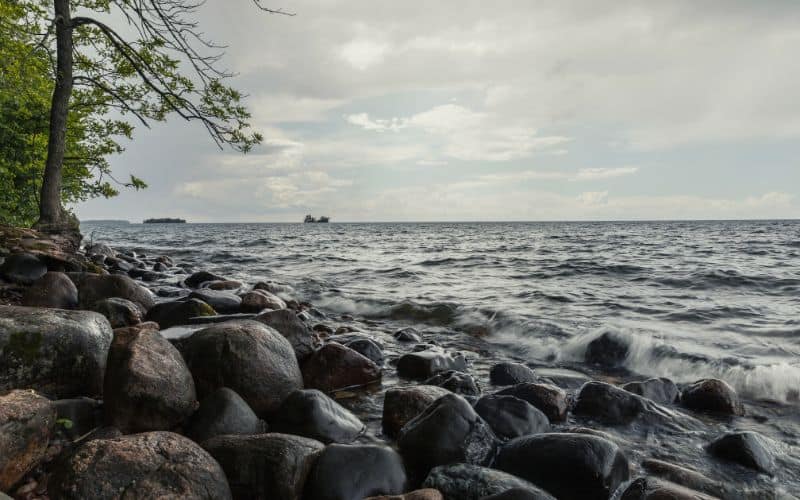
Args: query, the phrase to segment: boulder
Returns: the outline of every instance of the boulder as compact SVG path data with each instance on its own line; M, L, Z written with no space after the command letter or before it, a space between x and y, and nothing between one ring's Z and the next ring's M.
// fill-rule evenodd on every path
M445 499L472 500L480 500L488 496L502 493L513 488L530 493L530 498L541 500L555 500L551 495L525 480L501 471L475 465L465 464L455 464L435 467L428 475L422 486L436 489L442 493Z
M503 439L510 439L526 435L548 432L550 428L549 421L546 415L527 402L514 396L494 395L481 397L474 406L475 410L491 428L497 436Z
M287 292L291 292L291 287L274 282L269 281L267 282L260 282L256 283L253 287L254 290L262 290L268 292L272 294L278 294Z
M421 413L437 399L448 394L448 390L435 386L420 385L407 387L393 388L386 391L384 397L382 423L383 433L392 438L396 436L404 425Z
M424 382L424 384L442 387L454 393L466 396L476 396L480 395L480 389L472 376L463 372L450 370L438 373Z
M456 463L466 463L480 465L486 465L491 460L499 442L490 428L463 397L451 393L439 398L416 417L410 421L401 429L398 439L398 446L407 463L412 464L421 472L426 472L435 466Z
M92 306L92 310L101 314L106 317L113 328L119 328L139 325L142 321L142 311L138 305L126 299L114 297L103 299L97 302Z
M714 497L723 498L730 496L723 484L711 479L696 471L680 466L659 460L653 459L645 459L642 463L642 468L649 473L672 483L678 484L687 488L705 493Z
M107 354L112 340L112 330L107 320L98 313L86 311L76 311L8 306L0 306L0 391L21 387L35 389L47 395L59 398L98 395L102 393Z
M137 304L142 311L147 311L156 303L152 292L137 283L128 276L118 275L103 275L83 273L70 276L78 287L80 303L80 307L90 309L97 301L108 298L115 297L126 299Z
M769 475L773 474L776 466L774 446L764 436L752 431L740 431L725 434L708 445L707 450L714 456L720 459L737 463L743 466Z
M107 424L119 429L124 433L130 433L172 429L194 413L198 406L192 375L178 350L155 329L131 327L116 330L113 342L109 351L104 391L104 408Z
M191 299L168 302L162 302L152 307L147 313L144 320L157 322L163 330L175 326L188 324L191 318L203 316L213 316L217 313L211 306L200 300L195 298L189 298Z
M242 295L242 306L241 308L243 312L249 312L258 313L266 309L273 310L277 310L286 309L286 303L281 299L275 295L263 290L252 290Z
M573 370L561 368L537 368L536 372L542 382L551 384L567 390L576 389L580 388L584 384L592 380L590 377L583 373Z
M513 488L503 492L484 497L480 500L538 500L542 498L540 494L520 488ZM551 495L544 498L553 498Z
M573 412L576 415L586 416L608 425L624 425L632 422L647 412L646 399L614 386L603 382L589 382L584 385L579 392Z
M717 500L716 498L672 483L655 478L647 477L642 477L634 480L625 490L621 495L620 500Z
M236 313L240 312L242 298L231 292L208 289L200 289L191 292L188 297L198 299L211 306L214 310L224 314L231 313Z
M21 303L23 306L65 309L75 309L78 305L78 291L75 285L66 274L59 272L48 272L32 283L32 285L26 288L23 294Z
M320 342L318 335L314 332L302 321L297 316L293 311L285 309L263 312L254 318L255 320L263 323L273 328L286 338L292 346L299 361L303 361L313 354Z
M623 365L629 353L630 338L621 334L612 332L605 332L588 343L585 352L585 362L607 368L616 368Z
M661 377L662 378L652 378L642 381L636 381L625 384L622 388L627 391L649 399L660 404L672 404L679 398L679 391L676 385L670 379Z
M201 443L208 439L220 435L245 435L263 433L266 429L266 425L253 411L247 403L234 391L226 387L222 387L212 392L201 401L199 409L195 412L185 425L185 434L196 442Z
M30 390L15 390L0 397L0 491L7 491L43 460L50 438L54 431L56 420L56 412L50 401Z
M221 435L204 442L203 446L221 465L228 479L233 496L237 500L263 499L302 500L304 496L304 487L313 464L324 449L324 445L314 440L302 437L275 433L250 435Z
M117 254L111 247L106 244L102 243L95 243L85 247L84 252L89 256L95 256L97 255L105 257L109 257L113 258L117 256Z
M32 284L46 274L48 270L47 265L34 255L27 253L17 253L7 256L0 266L0 276L10 282L26 285Z
M432 346L422 351L409 353L400 357L397 364L397 372L400 377L418 380L425 380L442 371L452 370L457 371L465 371L467 367L466 359L459 353L454 355L445 351L441 347Z
M417 343L422 341L422 337L419 331L412 327L408 327L395 331L392 336L397 340L401 342L413 342Z
M551 423L565 421L567 417L567 395L564 390L556 386L550 384L528 383L521 383L502 390L497 393L499 395L507 395L516 397L526 401L541 411L547 416Z
M333 444L326 447L317 460L306 483L305 500L352 500L378 495L396 495L405 491L407 480L402 458L392 449L384 446L370 445L353 445Z
M273 431L299 435L315 439L324 443L349 443L353 441L365 431L365 426L356 416L320 391L312 389L294 391L286 398L270 422Z
M188 277L183 282L186 287L193 288L199 288L202 284L206 282L217 281L224 281L225 278L206 271L199 271L192 274Z
M378 366L382 366L384 362L384 355L381 347L375 340L364 335L339 335L329 339L330 341L339 343L358 352L372 361Z
M595 436L569 433L552 433L521 437L510 441L502 447L494 463L494 467L527 480L544 489L557 498L565 500L607 500L611 495L629 476L629 465L628 461L618 446L610 441Z
M330 343L325 345L306 360L302 367L303 379L306 387L318 389L327 392L333 392L339 390L367 385L381 380L381 369L373 362L359 353L337 343Z
M231 499L231 493L222 468L209 454L192 441L180 435L168 432L150 432L107 439L96 439L84 443L60 465L49 481L50 498L70 499L161 498L188 498L217 500Z
M400 495L389 495L371 496L363 500L444 500L444 498L438 490L427 488L423 489L417 490Z
M259 416L263 417L277 410L288 394L303 387L302 376L295 355L289 342L275 330L261 323L249 320L220 323L198 331L182 340L179 347L194 378L198 395L202 398L221 387L229 387L240 395Z
M520 363L510 362L503 362L493 366L490 371L490 383L494 385L514 385L522 383L529 383L537 382L538 378L532 369L525 365Z
M702 379L690 385L684 389L681 395L681 402L685 407L696 411L725 415L744 415L744 409L735 390L730 385L723 381L718 379Z
M234 280L214 280L216 281L205 282L200 286L203 288L207 288L207 289L223 291L226 290L233 291L241 289L245 285L242 282Z

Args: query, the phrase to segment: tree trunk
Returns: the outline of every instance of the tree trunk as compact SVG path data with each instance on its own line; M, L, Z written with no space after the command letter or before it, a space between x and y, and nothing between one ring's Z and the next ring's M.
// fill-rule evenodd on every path
M54 0L56 44L57 52L55 89L53 93L50 114L48 149L40 199L40 217L36 227L49 232L58 232L66 229L67 222L64 217L61 202L62 168L65 151L66 132L69 103L73 86L73 47L70 11L70 0Z

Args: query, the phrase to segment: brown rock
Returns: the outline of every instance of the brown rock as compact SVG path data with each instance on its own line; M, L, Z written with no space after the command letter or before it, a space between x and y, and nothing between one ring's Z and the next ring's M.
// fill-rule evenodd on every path
M7 491L43 459L56 422L56 412L50 401L31 390L16 390L0 397L0 491Z
M22 305L34 307L43 307L65 309L72 309L78 306L78 289L66 274L58 272L49 272L37 280L29 287L25 291L22 298Z
M531 383L521 383L497 392L501 395L511 395L526 401L541 411L547 416L551 423L565 421L567 416L567 396L564 390L554 385L549 384Z
M690 409L703 412L730 415L744 415L744 409L735 391L730 385L723 381L718 379L702 379L685 388L681 396L681 401L684 406Z
M304 384L308 388L314 388L326 392L367 385L381 380L381 369L374 362L357 352L337 343L329 343L324 346L305 361L302 368Z
M384 433L390 437L396 437L403 426L422 412L437 399L449 393L446 389L435 386L422 385L400 388L393 388L386 391L384 400L382 425Z

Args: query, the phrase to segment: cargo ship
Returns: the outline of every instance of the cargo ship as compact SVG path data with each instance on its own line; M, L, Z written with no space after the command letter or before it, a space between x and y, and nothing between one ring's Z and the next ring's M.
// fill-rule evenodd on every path
M330 218L326 216L322 216L317 219L311 215L306 215L305 220L304 218L304 223L328 223L330 220Z

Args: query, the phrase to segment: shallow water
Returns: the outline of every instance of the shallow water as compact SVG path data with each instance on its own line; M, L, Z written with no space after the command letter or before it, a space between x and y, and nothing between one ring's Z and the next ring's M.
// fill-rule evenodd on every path
M750 416L738 420L686 423L680 430L612 429L621 438L637 441L629 448L634 457L658 456L691 465L716 478L787 492L800 491L800 468L797 464L800 372L800 221L730 221L722 222L508 223L298 224L83 224L84 236L146 253L166 253L179 260L249 283L268 278L291 286L290 295L311 302L328 314L350 314L367 327L385 333L405 324L439 333L442 344L475 352L473 370L484 378L490 364L499 359L517 359L539 366L557 366L578 369L594 377L618 380L665 375L680 383L711 376L725 379L745 397ZM751 428L772 436L787 462L774 480L710 462L700 446L724 429ZM602 373L581 364L586 343L607 329L629 335L633 347L625 363L628 372ZM364 406L379 405L380 401L363 401Z

